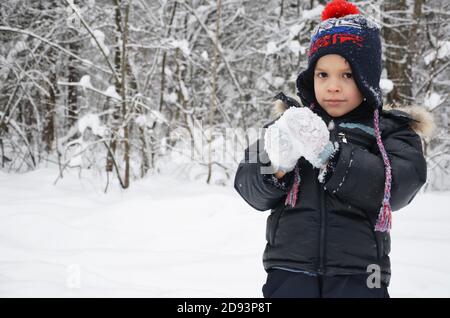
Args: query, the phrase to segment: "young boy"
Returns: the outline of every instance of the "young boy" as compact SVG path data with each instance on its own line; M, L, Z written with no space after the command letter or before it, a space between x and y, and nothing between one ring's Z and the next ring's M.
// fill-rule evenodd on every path
M382 97L379 85L381 70L381 47L378 26L362 15L355 6L343 0L335 0L327 5L322 15L322 21L313 33L309 50L308 68L297 77L298 94L305 107L299 106L281 94L283 113L279 119L267 125L264 137L246 150L245 160L240 163L235 178L235 189L255 209L263 211L272 209L267 221L266 239L267 243L262 262L268 274L263 290L264 297L389 297L387 288L390 280L390 244L391 212L400 209L410 203L426 180L426 166L420 138L411 127L420 128L410 114L398 110L382 111Z

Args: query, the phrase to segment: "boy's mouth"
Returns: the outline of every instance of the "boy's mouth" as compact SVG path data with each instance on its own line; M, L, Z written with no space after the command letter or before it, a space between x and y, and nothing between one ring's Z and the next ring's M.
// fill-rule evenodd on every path
M327 99L325 100L324 100L327 105L332 106L337 106L344 102L345 102L345 100L331 99Z

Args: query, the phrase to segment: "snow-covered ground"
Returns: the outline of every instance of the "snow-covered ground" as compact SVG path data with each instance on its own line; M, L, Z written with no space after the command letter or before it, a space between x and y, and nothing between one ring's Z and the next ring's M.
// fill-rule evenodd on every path
M265 221L268 213L255 211L241 199L232 187L208 186L201 182L180 181L171 177L157 176L134 182L129 190L123 191L112 185L107 194L103 193L102 186L87 178L78 179L75 170L53 185L58 171L47 168L21 175L0 173L0 297L261 297L261 287L265 280L265 273L262 266L262 254L265 242ZM390 290L391 297L450 297L450 193L428 193L419 195L409 207L394 215L391 258L393 274Z

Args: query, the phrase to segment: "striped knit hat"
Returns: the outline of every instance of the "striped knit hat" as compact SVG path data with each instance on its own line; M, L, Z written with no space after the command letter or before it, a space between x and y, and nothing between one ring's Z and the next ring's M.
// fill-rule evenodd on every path
M315 65L319 58L328 54L337 54L343 56L351 65L353 76L358 87L365 98L367 103L373 111L373 118L377 144L383 159L385 170L385 186L383 199L375 229L376 231L387 232L391 229L392 212L390 202L391 183L392 179L390 162L382 141L379 126L379 113L383 107L382 94L379 85L381 74L381 51L380 30L377 24L360 13L356 6L344 0L334 0L325 7L322 13L322 21L313 32L308 53L308 66L306 70L300 73L297 79L297 93L304 105L312 107L319 104L315 98L313 77ZM298 184L294 183L293 192L297 191ZM296 203L289 199L291 205ZM291 192L288 197L293 197ZM301 180L297 176L295 180Z

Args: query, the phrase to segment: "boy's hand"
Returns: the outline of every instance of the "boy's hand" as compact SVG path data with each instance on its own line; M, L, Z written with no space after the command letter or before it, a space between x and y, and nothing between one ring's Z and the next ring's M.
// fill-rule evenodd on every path
M280 121L283 116L276 121L273 125L269 126L265 133L264 140L264 146L272 165L278 172L283 172L285 173L293 170L297 162L301 155L294 147L293 140L286 126Z
M286 172L291 171L300 157L303 157L311 163L315 168L321 168L326 164L328 159L334 151L334 146L329 140L329 132L324 121L318 115L314 113L308 108L304 107L300 108L296 107L291 107L272 125L267 130L265 136L265 149L274 167Z

